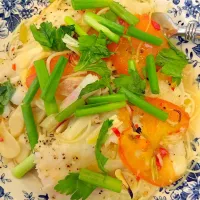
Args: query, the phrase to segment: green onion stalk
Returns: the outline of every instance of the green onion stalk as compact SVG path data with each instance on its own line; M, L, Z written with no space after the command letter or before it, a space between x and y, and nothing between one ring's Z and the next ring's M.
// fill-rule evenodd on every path
M127 33L127 35L138 39L143 41L154 45L159 46L163 43L163 40L162 39L158 37L145 32L140 30L141 29L138 29L132 25L128 28Z
M90 104L105 103L113 103L122 101L126 101L127 99L125 95L123 94L111 94L113 95L98 96L96 96L88 98L87 103Z
M75 115L77 117L81 117L91 115L103 113L115 110L122 108L126 106L126 102L124 101L120 102L113 103L102 105L96 107L86 108L81 108L76 110Z
M120 193L122 189L122 182L119 180L110 176L94 172L87 169L82 169L80 170L79 179L81 180L96 186L99 187L107 189L115 192Z
M106 27L118 35L122 36L124 34L125 28L125 27L119 24L109 20L105 18L95 14L91 12L88 12L87 15L88 15L102 25Z
M34 118L31 106L30 104L22 104L22 107L21 105L24 120L26 127L28 137L31 148L33 150L35 146L38 142L38 134L37 129Z
M85 105L85 101L83 99L79 99L73 103L65 109L55 117L58 122L61 122L68 118L75 113L76 110L84 105Z
M74 19L68 16L66 16L65 19L65 23L68 25L74 25L75 29L75 32L80 36L88 35L77 23L73 20Z
M37 60L39 61L35 61L34 64L36 71L40 86L40 87L42 91L43 92L49 79L49 74L44 60ZM54 97L53 100L50 102L44 101L45 108L47 115L50 115L58 112L58 107L56 101L56 100Z
M28 92L26 94L24 100L23 98L23 103L26 104L30 104L33 100L36 94L40 87L38 78L36 76L35 80L34 80L29 88Z
M19 179L21 178L27 173L35 167L34 158L34 154L32 154L28 157L18 165L14 168L13 167L12 172L13 176Z
M65 69L68 62L68 59L63 56L62 55L56 64L56 65L47 82L43 90L42 89L42 93L41 97L44 101L49 102L50 102L54 101L57 89L60 82L60 81Z
M122 87L119 92L125 94L128 99L129 102L134 105L138 107L148 113L161 120L162 121L166 121L168 118L168 113L167 113L160 109L154 106L146 101L140 97L136 95L128 90L126 88Z
M105 26L101 24L94 18L93 13L89 12L86 12L84 15L84 19L86 23L97 31L99 32L101 31L112 41L116 43L118 43L120 39L120 36L111 31L110 29Z
M146 62L147 66L146 64L147 68L146 66L147 72L147 76L149 80L151 92L154 94L159 94L160 92L158 78L156 71L156 67L154 57L153 55L148 55L146 59Z
M121 18L129 24L132 25L136 25L139 21L139 19L135 16L133 15L120 4L112 0L72 0L72 5L75 10L80 10L91 9L102 8L109 7L111 11L117 15L117 16Z

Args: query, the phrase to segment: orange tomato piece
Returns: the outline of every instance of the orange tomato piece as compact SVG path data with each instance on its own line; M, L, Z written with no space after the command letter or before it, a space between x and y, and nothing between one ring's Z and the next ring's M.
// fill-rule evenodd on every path
M142 132L144 136L148 139L154 148L158 147L161 140L166 136L170 134L175 134L180 132L185 133L188 128L189 124L189 116L182 108L167 101L157 98L151 98L149 97L145 99L151 104L163 110L169 114L169 119L165 122L164 122L136 107L133 107L133 117L138 115L143 117L141 119L142 128Z
M69 60L67 64L64 72L63 75L64 76L68 75L74 72L74 67L79 58L75 53L71 53L71 54L64 55L64 57L68 58ZM36 71L34 66L33 66L29 68L27 75L26 83L27 87L30 87L31 84L37 75L36 76ZM50 65L50 72L52 72L54 68L60 57L61 56L56 56L51 60Z
M36 74L36 70L34 66L33 66L29 68L27 75L26 82L26 86L29 88L32 83L36 77L37 75Z
M119 139L119 154L125 166L131 170L133 174L140 178L145 180L150 183L161 187L169 185L180 178L175 174L172 161L171 163L169 154L165 154L163 158L163 163L162 168L158 169L155 163L154 170L157 170L157 178L153 177L152 172L152 160L156 158L156 156L158 149L162 149L161 143L164 137L171 134L184 134L188 128L189 122L189 117L187 113L180 107L164 100L156 98L145 98L148 102L161 109L166 111L169 115L169 122L165 122L161 121L154 117L146 113L142 110L134 106L133 107L133 116L141 116L142 132L142 136L136 135L131 126L122 133Z
M130 169L133 174L140 178L145 180L150 183L161 187L163 186L170 185L172 181L176 181L179 177L176 176L170 159L167 155L163 160L163 167L158 172L158 176L154 181L152 174L152 169L151 164L152 160L154 157L154 151L149 141L144 139L137 139L135 138L135 134L132 129L129 129L127 130L121 134L121 136L119 140L119 150L120 156L122 160L126 167ZM143 147L144 143L146 144L144 149Z
M118 114L119 120L123 122L124 129L126 129L130 128L132 124L130 114L126 108L121 108L118 112Z
M63 56L65 57L69 60L64 71L63 76L65 76L73 73L74 71L74 66L76 65L75 63L78 59L79 58L75 53L71 53L73 54L68 54ZM52 72L54 68L60 57L61 56L57 56L53 58L50 63L50 71Z
M146 64L146 59L147 55L152 54L155 56L157 55L159 51L163 48L167 48L168 46L167 40L165 38L162 32L154 27L154 25L150 20L149 15L145 14L146 15L137 15L140 20L140 22L135 26L139 29L143 31L146 31L146 29L150 22L150 26L147 32L155 36L162 38L164 42L161 46L155 46L141 41L137 39L133 38L129 41L125 38L121 38L119 44L112 43L107 47L113 52L115 52L115 54L111 56L110 60L112 61L118 73L123 74L127 74L128 72L128 60L131 59L135 59L136 57L137 50L140 44L142 44L139 53L139 62L137 63L137 67L142 76L142 69ZM129 26L121 20L119 21L125 26Z

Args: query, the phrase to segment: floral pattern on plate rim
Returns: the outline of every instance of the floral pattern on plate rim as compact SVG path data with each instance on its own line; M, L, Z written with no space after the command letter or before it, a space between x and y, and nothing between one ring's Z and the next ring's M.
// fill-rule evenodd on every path
M0 39L6 39L9 35L17 26L24 19L29 18L38 13L49 4L49 0L0 0ZM158 194L152 198L155 200L200 200L200 173L190 173L189 175L183 182L176 190L171 191L167 188L161 188ZM173 7L168 10L168 14L172 17L174 22L179 26L183 26L187 25L188 21L193 20L197 21L200 27L200 0L165 0L168 2L172 3ZM195 81L199 86L200 82L200 42L191 43L187 41L181 37L177 37L176 45L181 48L188 58L190 63L197 72L197 76ZM0 169L6 172L0 173L0 199L5 200L14 200L15 198L10 190L8 192L6 185L13 183L13 177L6 174L8 166L4 162L2 157L0 155ZM24 200L49 200L48 194L37 194L30 191L25 191L26 189L22 188L21 193ZM193 170L200 170L200 162L194 166ZM200 145L200 140L198 137L194 142ZM176 181L178 182L173 185L175 185L180 181ZM1 48L0 46L0 51L2 51Z

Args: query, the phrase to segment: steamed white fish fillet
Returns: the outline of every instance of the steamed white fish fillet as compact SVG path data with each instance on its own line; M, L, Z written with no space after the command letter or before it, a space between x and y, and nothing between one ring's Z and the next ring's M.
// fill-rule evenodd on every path
M94 146L88 144L83 140L79 142L71 144L67 144L61 143L58 140L54 141L50 145L51 137L45 139L40 136L40 141L37 146L35 155L37 172L40 179L42 183L44 191L48 192L51 200L54 196L58 200L65 199L67 200L71 198L68 196L59 194L53 190L54 186L58 183L58 181L63 179L71 172L78 172L82 168L86 168L97 171L98 169L97 162L95 156L94 150ZM125 190L120 194L103 189L96 189L90 196L87 200L103 200L101 199L111 200L115 199L116 200L126 200L130 198L127 191ZM107 164L106 163L106 168L110 171L114 171L119 168L125 168L119 158L115 160L109 160Z
M83 168L94 165L95 166L97 165L95 157L94 150L93 146L91 146L83 142L72 144L61 144L57 142L59 141L54 141L52 145L49 145L51 138L43 140L40 140L39 144L37 145L38 151L36 149L36 160L38 173L40 180L41 178L42 183L45 188L50 188L54 186L58 183L58 181L62 179L71 172L78 172L80 168Z

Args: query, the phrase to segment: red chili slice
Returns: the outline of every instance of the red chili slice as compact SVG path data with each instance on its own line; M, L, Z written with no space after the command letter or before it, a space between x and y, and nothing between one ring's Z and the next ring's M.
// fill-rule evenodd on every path
M161 30L161 26L156 22L152 20L151 22L153 27L157 30L160 31Z
M115 127L113 128L112 129L112 130L117 137L120 137L121 134L119 130Z

